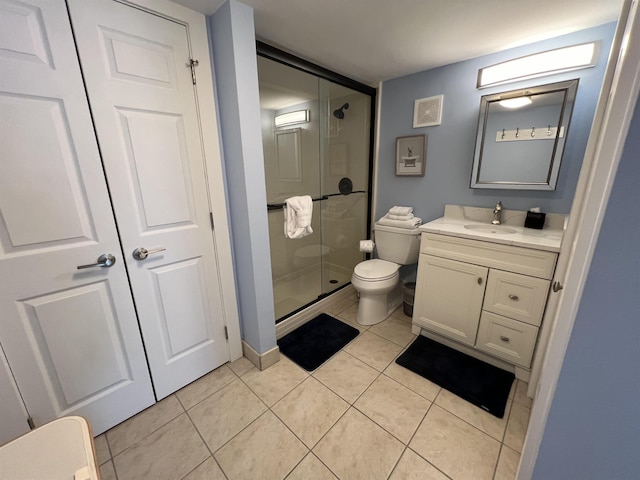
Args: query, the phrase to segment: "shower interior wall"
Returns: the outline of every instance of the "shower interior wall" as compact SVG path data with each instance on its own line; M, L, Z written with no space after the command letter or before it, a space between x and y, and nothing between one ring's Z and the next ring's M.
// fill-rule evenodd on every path
M353 181L353 190L367 192L348 195L337 195L313 204L312 236L291 240L284 237L284 214L282 209L269 211L269 230L276 319L284 317L349 282L354 266L364 258L359 251L359 240L366 238L368 211L370 110L370 97L323 79L317 79L316 98L277 109L261 108L262 131L267 197L268 203L280 203L290 196L307 194L315 198L325 195L339 193L339 180L347 176ZM279 171L277 145L277 134L290 129L299 129L301 166L299 178L282 179ZM292 111L309 109L311 121L284 128L274 128L275 116ZM343 119L337 119L331 112L349 102ZM259 67L270 60L259 58ZM263 85L261 80L261 92L269 87ZM307 252L308 256L300 257L301 252Z

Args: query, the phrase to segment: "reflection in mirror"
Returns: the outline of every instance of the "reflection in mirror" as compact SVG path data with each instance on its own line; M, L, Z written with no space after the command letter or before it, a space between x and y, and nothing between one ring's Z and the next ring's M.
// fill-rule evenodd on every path
M531 88L483 96L481 100L479 119L471 182L473 188L544 190L555 190L578 83L578 79Z

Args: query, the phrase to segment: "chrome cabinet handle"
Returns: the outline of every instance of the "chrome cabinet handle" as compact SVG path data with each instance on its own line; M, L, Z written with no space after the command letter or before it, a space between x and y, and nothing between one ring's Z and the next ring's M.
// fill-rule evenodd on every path
M553 292L557 292L563 289L563 285L558 281L555 281L552 286L552 288Z
M500 340L504 342L507 342L507 344L510 340L510 338L505 336L500 336Z
M509 293L508 298L515 301L519 300L519 297L516 295L510 294Z
M147 249L143 247L138 247L140 248L136 248L133 252L133 257L137 260L142 260L146 259L149 255L160 252L166 250L166 248L158 248L150 250L147 250Z
M111 267L116 261L116 257L111 254L102 254L97 258L97 263L91 264L81 265L77 266L77 270L95 267Z

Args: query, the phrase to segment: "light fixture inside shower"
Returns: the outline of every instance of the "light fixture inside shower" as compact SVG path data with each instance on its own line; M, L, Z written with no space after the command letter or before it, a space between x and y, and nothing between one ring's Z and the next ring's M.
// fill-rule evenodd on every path
M309 122L309 110L305 109L306 110L301 110L290 112L275 116L274 122L276 127L279 127Z

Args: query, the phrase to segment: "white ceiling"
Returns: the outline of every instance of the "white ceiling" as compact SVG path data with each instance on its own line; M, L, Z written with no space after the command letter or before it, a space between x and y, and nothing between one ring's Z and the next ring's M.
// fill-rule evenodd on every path
M476 57L617 20L623 0L241 0L254 9L255 26L258 39L361 82L375 86L380 81ZM224 0L173 0L207 15L214 13Z

